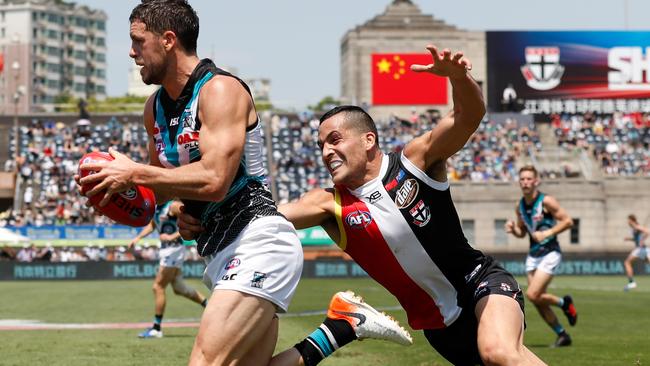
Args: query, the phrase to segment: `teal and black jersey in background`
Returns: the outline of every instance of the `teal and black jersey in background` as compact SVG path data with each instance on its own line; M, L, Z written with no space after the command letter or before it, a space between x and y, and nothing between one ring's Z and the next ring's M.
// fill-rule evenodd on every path
M532 204L528 205L522 197L519 203L519 212L528 232L530 244L529 255L533 257L541 257L553 251L561 252L558 240L556 235L551 236L539 243L534 241L531 234L536 231L543 231L551 228L556 225L556 221L552 214L544 210L543 206L544 194L539 192Z
M632 230L632 238L636 247L645 247L645 246L642 242L643 232L639 230L633 229Z
M169 201L167 202L156 206L156 208L153 219L157 230L159 234L166 234L170 235L176 233L179 229L178 230L177 220L176 216L172 216L169 214L171 205L173 201ZM164 246L172 244L182 244L182 240L180 237L172 242L162 242L161 240L161 245Z
M236 175L224 199L219 202L200 201L183 199L186 212L201 220L205 231L196 239L198 252L203 257L219 251L231 243L248 223L259 217L279 215L270 191L265 183L266 171L263 165L261 123L259 119L255 124L247 128L245 146ZM243 81L229 73L216 67L210 59L203 59L195 68L177 100L172 100L164 89L160 88L156 94L154 108L154 144L161 164L169 169L195 162L200 160L199 139L202 122L199 117L199 95L203 86L217 74L236 78L250 95L250 89ZM220 103L217 98L210 103Z

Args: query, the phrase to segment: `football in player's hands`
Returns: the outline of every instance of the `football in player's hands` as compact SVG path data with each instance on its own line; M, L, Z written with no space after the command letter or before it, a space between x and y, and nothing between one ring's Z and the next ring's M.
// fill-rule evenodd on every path
M102 200L104 191L89 197L89 201L97 211L106 216L119 223L131 226L138 227L147 225L153 217L156 205L154 192L149 188L142 186L135 186L125 191L113 194L110 199L109 203L103 207L99 207L99 202ZM91 152L84 155L79 162L79 166L86 163L101 161L111 161L115 159L109 154L104 152ZM96 172L94 171L78 169L78 173L81 179ZM81 187L81 194L84 194L94 187L96 183L86 184Z

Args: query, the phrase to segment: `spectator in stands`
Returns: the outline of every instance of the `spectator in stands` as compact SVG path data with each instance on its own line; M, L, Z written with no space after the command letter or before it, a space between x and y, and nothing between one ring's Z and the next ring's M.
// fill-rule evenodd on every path
M517 95L512 83L508 83L506 87L503 91L502 98L503 111L517 111L516 105Z
M22 262L32 262L33 259L35 255L35 247L34 245L30 246L25 244L21 250L19 250L16 256L17 261Z
M623 114L619 113L597 116L591 113L560 117L555 115L552 122L560 148L570 151L583 150L591 153L601 167L604 173L609 175L635 176L633 175L646 176L650 175L650 129L647 116L639 113Z
M0 261L10 261L15 259L16 257L16 253L14 249L9 246L5 245L0 249Z

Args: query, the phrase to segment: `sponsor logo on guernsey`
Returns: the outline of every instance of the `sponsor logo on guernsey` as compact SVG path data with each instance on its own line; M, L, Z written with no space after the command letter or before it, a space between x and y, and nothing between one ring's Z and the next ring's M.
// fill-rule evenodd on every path
M371 205L372 204L378 201L382 198L382 194L378 191L375 191L371 193L370 196L365 197L368 201Z
M171 119L169 125L171 126L175 126L179 124L179 121L180 117L175 117Z
M155 141L156 151L159 153L164 150L166 146L162 139L156 139Z
M196 131L194 132L184 133L180 135L178 135L177 140L179 144L188 144L199 140L199 133L200 132Z
M267 278L267 273L257 272L258 271L254 272L253 278L251 281L251 287L259 288L263 288L263 284L266 278Z
M137 190L136 192L135 188L129 188L128 190L119 193L120 195L121 196L129 200L132 200L136 198L137 196Z
M423 227L429 223L431 217L430 210L428 206L424 204L423 200L420 200L414 207L409 210L409 214L410 213L414 219L413 223L419 227Z
M232 258L227 264L224 269L227 270L232 269L237 267L241 264L241 260L238 258Z
M350 213L346 216L345 221L350 228L355 229L362 229L368 226L372 222L372 218L369 212L365 211L355 211Z
M415 179L407 179L399 190L397 191L395 201L396 204L399 209L405 208L411 205L415 199L418 193L419 189L419 185Z
M385 185L385 189L388 191L389 191L395 188L398 184L404 177L406 175L404 171L405 170L400 170L398 174L392 181Z
M232 273L234 274L226 274L221 277L222 280L225 281L231 281L236 279L237 273Z

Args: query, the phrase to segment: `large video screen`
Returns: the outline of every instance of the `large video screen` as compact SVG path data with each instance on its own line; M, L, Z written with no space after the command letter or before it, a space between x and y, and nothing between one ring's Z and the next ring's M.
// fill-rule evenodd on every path
M564 32L487 32L488 105L493 111L503 110L507 105L507 99L513 92L503 93L510 84L517 98L523 102L522 107L531 113L580 112L591 111L599 113L626 112L635 110L650 111L650 62L650 32L629 31L568 31Z

